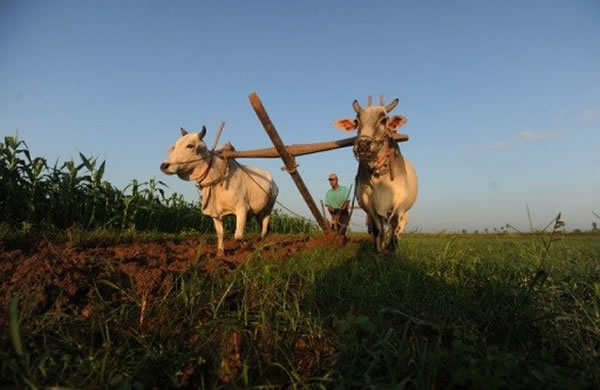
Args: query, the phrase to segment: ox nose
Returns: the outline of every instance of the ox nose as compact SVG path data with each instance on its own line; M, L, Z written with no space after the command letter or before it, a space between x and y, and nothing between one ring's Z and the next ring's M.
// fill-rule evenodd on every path
M367 139L360 139L358 143L358 152L362 154L370 152L371 146L371 141Z
M167 169L168 169L168 168L170 164L165 162L161 163L160 167L161 171L163 171Z

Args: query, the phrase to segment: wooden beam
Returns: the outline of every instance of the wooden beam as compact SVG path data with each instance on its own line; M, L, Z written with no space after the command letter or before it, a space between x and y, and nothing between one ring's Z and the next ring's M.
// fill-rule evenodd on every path
M311 212L322 229L326 233L330 232L329 224L319 211L311 195L297 170L297 164L292 156L287 150L268 115L257 94L252 92L249 97L250 102L258 117L278 152L285 165L287 170L307 204Z
M353 146L356 138L356 136L343 139L318 143L285 145L285 148L290 155L294 157L337 149L346 147ZM273 148L268 148L240 151L235 151L223 150L217 151L218 154L227 158L280 158L280 155L276 148L272 147ZM410 138L405 134L393 134L392 138L396 142L406 142Z

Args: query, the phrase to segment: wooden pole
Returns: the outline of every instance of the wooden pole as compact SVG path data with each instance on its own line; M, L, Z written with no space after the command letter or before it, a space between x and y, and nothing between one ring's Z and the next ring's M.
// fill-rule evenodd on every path
M324 217L328 222L328 226L331 226L327 217L327 215L325 211L325 208L323 200L320 200L320 202L322 214Z
M356 136L333 141L322 142L320 143L286 145L285 147L290 155L294 157L347 147L353 146L356 138ZM227 158L280 158L280 155L277 149L272 147L273 148L268 148L240 151L221 150L216 152L221 156ZM392 139L396 142L403 142L408 141L409 137L405 134L393 134Z
M222 121L219 126L216 134L213 146L212 145L211 151L214 151L218 143L220 137L224 128L226 122Z
M282 159L288 172L291 176L299 191L319 225L325 233L329 232L330 228L327 222L318 209L312 197L297 170L298 165L288 151L282 141L259 98L256 93L251 93L249 97L250 102L258 117Z

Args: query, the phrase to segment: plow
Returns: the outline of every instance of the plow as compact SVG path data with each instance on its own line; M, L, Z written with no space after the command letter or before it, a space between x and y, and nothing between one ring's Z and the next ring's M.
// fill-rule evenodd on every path
M251 93L249 97L251 105L272 142L274 147L241 151L224 148L217 150L216 154L224 158L281 158L284 164L284 168L290 175L312 214L324 233L331 232L331 227L323 214L319 209L304 182L298 170L299 165L296 161L295 157L338 149L353 146L357 140L356 136L347 138L315 143L286 145L276 129L259 97L256 93ZM392 134L391 137L394 142L406 142L409 138L407 134ZM222 131L222 124L214 141L215 146ZM372 99L369 95L368 101L370 106ZM379 98L383 105L383 95Z

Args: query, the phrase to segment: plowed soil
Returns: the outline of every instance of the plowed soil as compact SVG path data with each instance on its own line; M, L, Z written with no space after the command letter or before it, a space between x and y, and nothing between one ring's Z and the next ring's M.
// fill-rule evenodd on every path
M71 242L53 242L45 240L25 248L8 248L0 241L0 322L6 321L9 303L13 294L26 289L35 296L36 310L46 311L59 297L65 306L86 317L90 314L96 294L95 289L102 288L96 282L101 280L121 286L134 285L140 296L149 297L163 295L171 286L171 274L182 273L195 266L203 272L226 272L237 267L253 255L274 260L285 259L303 249L340 246L340 241L334 236L304 236L270 235L264 240L252 239L241 241L225 240L226 255L221 258L216 258L216 240L209 238L190 238L178 241L168 240L114 244L75 244ZM119 294L115 289L108 289L105 294Z

